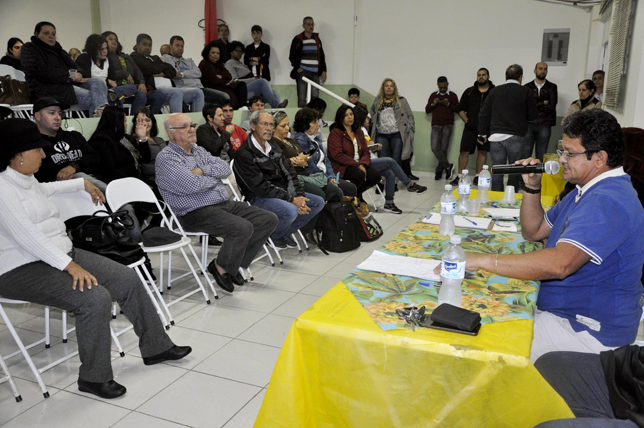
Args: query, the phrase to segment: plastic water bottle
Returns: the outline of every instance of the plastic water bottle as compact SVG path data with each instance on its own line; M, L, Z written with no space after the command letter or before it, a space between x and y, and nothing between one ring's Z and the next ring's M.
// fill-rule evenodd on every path
M448 184L445 187L445 192L440 199L440 206L441 220L439 228L439 233L444 236L450 236L454 234L455 227L454 218L456 210L456 199L452 191L452 186Z
M489 201L489 191L491 184L491 177L488 165L484 165L482 170L479 175L478 184L478 192L477 199L482 202L486 202Z
M468 174L468 170L464 169L466 170L462 170L462 176L459 181L458 187L458 191L459 197L456 208L457 212L467 212L467 200L469 199L471 192L471 179Z
M442 261L441 271L440 275L442 282L438 297L438 304L447 303L457 307L461 307L462 301L462 291L461 286L465 273L466 256L461 246L461 237L457 235L453 235L450 239L450 245L443 254Z

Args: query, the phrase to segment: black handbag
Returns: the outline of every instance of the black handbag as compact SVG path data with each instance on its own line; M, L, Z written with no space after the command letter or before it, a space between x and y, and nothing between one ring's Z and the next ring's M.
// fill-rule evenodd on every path
M126 265L133 263L141 259L145 254L140 245L133 240L127 233L127 229L131 229L134 223L127 211L122 210L111 214L106 211L98 211L78 226L72 230L72 239L75 246L82 249L101 255L119 263Z

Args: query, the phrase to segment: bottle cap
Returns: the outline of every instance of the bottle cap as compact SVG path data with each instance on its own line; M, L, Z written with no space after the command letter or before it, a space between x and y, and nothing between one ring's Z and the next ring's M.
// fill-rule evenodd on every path
M488 165L484 165L483 168L484 170L488 170L489 168L489 166Z
M450 191L452 190L452 186L451 184L447 184L446 186L445 184L445 189L446 191Z
M469 174L468 173L468 171L469 170L466 169L462 170L462 174L465 175Z
M461 243L461 236L457 235L452 235L450 238L450 242L451 244L455 244L460 245Z

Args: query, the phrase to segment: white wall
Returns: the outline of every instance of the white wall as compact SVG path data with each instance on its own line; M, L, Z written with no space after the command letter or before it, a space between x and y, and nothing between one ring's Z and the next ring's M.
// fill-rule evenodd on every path
M475 81L477 68L485 67L490 70L491 80L497 85L505 81L504 71L512 62L524 66L524 84L534 78L534 65L540 60L543 30L550 28L571 28L568 66L550 66L548 78L559 86L558 114L563 115L572 101L577 98L576 84L585 77L589 27L591 18L589 10L531 0L496 0L492 2L482 2L478 0L408 0L401 2L386 0L357 0L359 20L356 41L357 51L363 52L356 62L356 85L376 93L385 76L395 79L400 91L409 100L413 110L424 110L429 94L436 90L436 79L443 74L448 77L451 89L459 95Z
M33 34L35 25L41 21L50 21L56 26L58 41L66 51L73 47L82 49L88 36L92 31L90 0L57 0L53 1L35 0L0 0L0 52L4 55L8 38L17 37L27 43Z

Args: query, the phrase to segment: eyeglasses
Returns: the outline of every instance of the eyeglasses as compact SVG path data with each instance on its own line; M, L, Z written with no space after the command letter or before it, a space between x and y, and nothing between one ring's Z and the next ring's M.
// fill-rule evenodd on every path
M564 157L565 161L569 161L571 157L572 157L583 154L592 154L596 152L596 151L591 150L587 150L582 152L574 153L570 153L566 151L558 150L556 150L556 152L559 157Z
M170 127L167 129L174 130L185 130L189 128L191 128L195 129L197 125L198 124L193 123L189 125L185 125L180 127Z
M272 122L258 122L258 125L260 125L264 127L274 127L274 123Z

